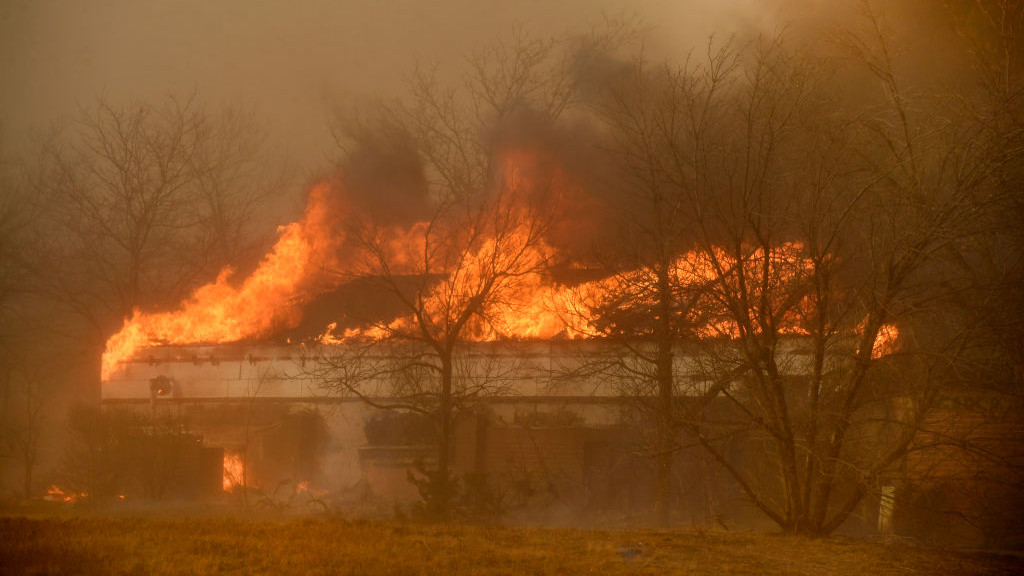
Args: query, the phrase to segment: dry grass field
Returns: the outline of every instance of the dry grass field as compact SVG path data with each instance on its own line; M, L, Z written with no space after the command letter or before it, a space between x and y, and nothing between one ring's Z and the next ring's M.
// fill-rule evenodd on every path
M1024 574L1024 559L840 539L813 540L752 533L696 533L657 531L594 531L551 529L497 528L456 525L435 526L410 523L321 519L155 518L52 517L48 518L0 518L0 574L276 574L556 575L577 574L795 575L848 576L886 575Z

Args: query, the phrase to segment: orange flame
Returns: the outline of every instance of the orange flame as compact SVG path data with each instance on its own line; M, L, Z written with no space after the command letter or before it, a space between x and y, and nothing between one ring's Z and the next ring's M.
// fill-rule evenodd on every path
M75 493L71 492L64 492L62 489L55 485L51 485L48 489L44 499L53 502L73 503L88 496L88 494L84 492Z
M108 339L102 363L102 378L107 379L118 364L128 359L141 347L160 343L181 344L204 342L227 342L265 335L274 329L294 327L301 318L301 299L312 294L314 282L325 266L332 264L332 255L342 241L341 234L332 224L338 208L332 204L329 185L323 182L312 189L303 219L280 228L280 237L270 253L265 256L256 270L237 287L228 282L234 270L230 267L224 268L213 283L199 287L178 311L150 314L136 310L120 331Z
M295 487L295 495L299 495L302 494L314 499L321 498L329 493L327 490L314 487L310 480L305 480L298 483Z
M232 491L237 487L243 485L244 469L244 462L240 453L230 452L225 451L223 461L223 475L222 486L224 491L228 492Z
M896 342L899 336L899 332L896 326L889 324L883 324L880 328L872 348L871 358L876 359L893 353L896 348Z
M484 283L503 242L522 260L524 273L515 273L501 293L502 305L480 311L460 336L473 340L583 338L603 336L590 311L624 302L629 306L651 306L656 303L654 272L643 268L572 286L557 285L539 271L555 250L531 238L526 206L533 200L573 203L587 196L558 163L535 151L513 148L502 152L502 191L520 214L512 214L505 237L485 239L458 259L459 265L444 278L437 278L437 289L452 295L467 295ZM336 254L344 238L338 225L340 211L326 182L312 188L304 218L280 229L280 239L254 272L238 286L230 282L233 269L225 267L215 281L196 290L176 311L159 313L135 312L120 331L108 340L101 373L106 381L118 364L129 359L140 347L162 344L222 343L260 336L298 325L304 300L317 293L326 270L357 276L358 270L340 270ZM800 300L798 286L813 268L800 243L784 243L767 253L759 247L739 256L721 249L692 250L679 256L669 272L673 289L700 293L700 304L693 310L680 312L699 338L738 337L745 332L760 333L774 330L784 334L805 334L814 309L809 295ZM375 249L384 252L391 273L420 275L428 267L432 278L441 264L426 263L430 223L420 222L404 227L375 228ZM413 315L372 326L339 330L336 321L317 339L323 344L340 344L352 339L378 340L415 328ZM426 318L441 326L450 298L423 298ZM894 328L879 337L890 344L896 333ZM225 456L225 488L229 466L236 465ZM736 317L735 309L747 315ZM732 305L741 299L745 305Z
M625 298L632 305L652 305L656 296L651 288L657 283L650 270L638 269L573 286L553 285L539 273L525 274L516 287L503 296L503 304L486 323L478 321L467 329L469 340L491 341L503 338L515 339L590 338L605 336L593 322L592 310L610 305L613 297ZM800 255L803 246L798 243L786 243L769 253L772 273L766 284L753 287L748 299L759 303L750 311L749 327L756 331L765 330L759 312L760 291L768 291L767 304L783 313L776 327L782 334L806 334L805 321L810 303L805 299L795 306L787 307L784 301L792 296L792 287L811 266L811 262ZM697 250L687 252L676 260L670 272L675 289L701 289L719 297L723 291L737 290L739 268L749 278L758 273L763 257L763 250L754 250L742 261L718 249L713 255ZM722 337L735 338L740 336L740 325L716 298L706 298L699 317L689 318L697 335L706 338ZM390 324L344 330L340 336L335 334L337 324L332 322L318 340L325 344L340 344L348 340L377 340L415 325L412 315L393 320ZM460 281L471 285L481 272L473 268L486 258L469 258L469 270L460 270ZM436 322L440 320L441 311L427 307L427 316ZM539 245L531 257L542 258L547 248Z

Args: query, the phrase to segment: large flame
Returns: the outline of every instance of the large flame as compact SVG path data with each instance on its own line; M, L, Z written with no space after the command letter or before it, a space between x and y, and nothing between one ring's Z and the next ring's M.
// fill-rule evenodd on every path
M266 335L273 330L295 326L301 318L301 300L314 292L316 281L327 267L333 265L332 256L342 240L340 231L332 223L336 220L338 210L327 183L321 183L311 190L304 216L301 220L281 228L280 237L270 253L265 256L255 271L238 286L229 282L234 270L229 267L224 268L214 282L201 287L176 311L150 314L136 310L120 331L108 340L102 363L102 377L106 380L118 364L128 359L141 347L157 344L221 343Z
M426 321L442 327L451 311L452 296L470 295L486 278L503 249L522 259L514 280L502 287L501 305L480 310L459 336L470 340L581 338L608 336L608 325L598 326L591 311L619 306L656 309L658 280L651 269L641 268L570 286L557 284L541 271L556 250L531 235L527 205L539 199L573 205L586 194L560 165L536 151L515 148L501 153L503 190L511 199L510 224L500 230L501 238L484 238L469 247L452 269L429 262L428 237L432 230L430 222L375 228L375 249L381 252L391 273L437 277L434 297L422 294ZM108 340L101 373L104 379L143 346L163 344L221 343L264 336L276 330L294 327L300 320L303 301L323 288L326 269L340 277L358 275L358 270L345 270L335 256L343 240L337 194L331 194L331 183L313 187L303 219L281 228L279 240L257 269L238 286L230 282L233 270L226 267L215 281L198 289L176 311L159 313L134 312L121 331ZM740 255L720 249L687 251L669 265L669 284L694 306L672 312L700 338L735 338L747 333L807 334L814 308L810 295L801 296L801 286L814 270L801 243L784 243L767 252L755 247ZM375 340L416 331L416 321L412 315L370 326L340 329L332 322L318 340L324 344L338 344L352 339ZM898 332L887 325L875 352L876 357L889 353ZM635 326L626 330L645 330Z
M763 302L782 314L774 328L785 334L806 334L807 299L788 306L784 300L791 298L793 285L812 268L811 261L800 256L803 246L798 243L785 243L768 255L773 272L767 282L748 289L747 299L753 302L743 329L722 302L728 292L737 299L740 272L750 278L762 264L764 251L753 249L741 259L718 249L712 254L699 250L688 251L677 258L668 271L673 291L702 292L701 303L684 318L698 336L706 338L722 337L739 338L742 329L764 330L761 292L768 294ZM597 338L610 335L595 324L594 310L614 307L617 302L626 302L628 306L653 307L657 299L654 289L658 281L650 269L640 268L572 286L554 284L537 271L524 275L515 288L503 295L503 305L487 312L487 316L470 325L467 331L468 339L482 341L502 339ZM336 334L337 324L332 322L319 340L326 344L338 344L350 339L375 340L413 328L415 319L410 315L381 325L343 331L341 335ZM467 259L468 265L459 271L459 278L449 278L444 281L471 284L483 273L476 268L488 260L484 256L491 246L484 245L477 254ZM431 306L428 299L425 313L433 322L441 322L442 311ZM545 246L540 245L527 256L539 260L544 258Z

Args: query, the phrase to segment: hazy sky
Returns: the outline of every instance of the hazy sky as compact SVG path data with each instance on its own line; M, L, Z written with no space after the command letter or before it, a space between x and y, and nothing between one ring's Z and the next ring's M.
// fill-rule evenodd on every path
M78 104L88 104L101 94L115 102L158 99L170 93L187 94L196 89L206 105L237 104L253 110L278 147L307 169L321 162L329 141L325 125L328 103L398 93L402 76L416 60L449 63L517 26L536 36L583 29L604 15L636 14L652 27L651 51L683 51L712 32L726 34L779 25L783 18L763 0L305 0L289 2L249 0L0 0L0 121L7 154L20 149L33 132L75 114Z

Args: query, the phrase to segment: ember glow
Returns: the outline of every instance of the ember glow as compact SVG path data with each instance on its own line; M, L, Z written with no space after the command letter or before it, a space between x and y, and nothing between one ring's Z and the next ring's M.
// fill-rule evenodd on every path
M295 494L298 495L302 494L314 499L326 496L329 492L324 489L320 489L313 486L311 481L305 480L298 483L295 487Z
M233 491L237 487L243 485L244 469L244 464L241 454L225 451L223 461L223 476L222 487L225 492Z
M88 494L81 492L82 493L66 492L54 484L47 489L44 499L53 502L73 503L88 496ZM124 499L122 495L120 499Z
M899 336L899 332L896 326L889 324L881 326L872 349L871 357L876 359L890 354L894 352L896 347L896 342Z

